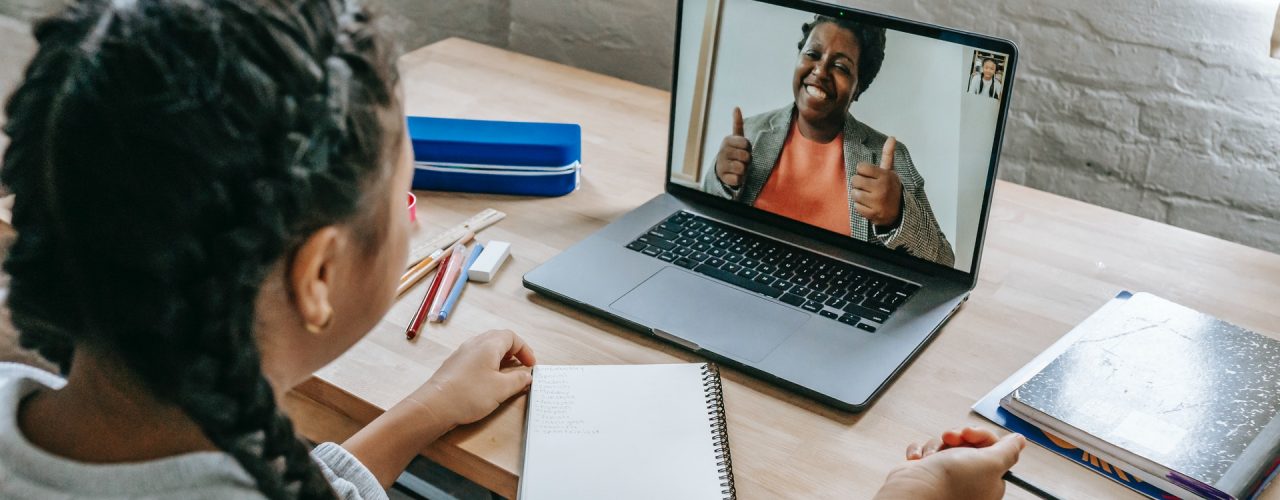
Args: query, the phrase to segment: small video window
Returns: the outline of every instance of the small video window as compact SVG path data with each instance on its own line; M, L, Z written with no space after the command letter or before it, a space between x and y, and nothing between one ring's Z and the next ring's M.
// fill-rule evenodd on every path
M973 50L970 67L971 72L966 90L967 93L986 96L997 101L1001 100L1003 93L1003 83L1007 60L1007 56L981 50Z

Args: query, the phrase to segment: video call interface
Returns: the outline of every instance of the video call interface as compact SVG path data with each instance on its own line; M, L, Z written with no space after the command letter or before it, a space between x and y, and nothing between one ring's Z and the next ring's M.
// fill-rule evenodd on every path
M671 166L673 182L853 238L967 272L971 269L1004 86L1008 55L866 24L853 17L831 17L750 0L723 0L717 12L697 0L684 3Z

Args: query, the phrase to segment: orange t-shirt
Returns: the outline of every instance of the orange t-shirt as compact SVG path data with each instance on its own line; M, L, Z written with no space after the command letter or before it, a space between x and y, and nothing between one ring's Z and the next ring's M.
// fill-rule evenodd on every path
M777 163L753 206L845 235L851 234L848 197L842 134L824 145L802 136L794 119Z

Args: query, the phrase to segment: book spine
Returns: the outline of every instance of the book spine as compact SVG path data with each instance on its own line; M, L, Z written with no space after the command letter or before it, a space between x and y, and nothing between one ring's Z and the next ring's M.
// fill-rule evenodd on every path
M708 363L703 366L703 383L706 396L708 415L711 421L711 426L716 464L722 490L723 498L727 500L737 500L732 467L732 461L729 444L726 413L724 408L723 389L719 369L714 363Z

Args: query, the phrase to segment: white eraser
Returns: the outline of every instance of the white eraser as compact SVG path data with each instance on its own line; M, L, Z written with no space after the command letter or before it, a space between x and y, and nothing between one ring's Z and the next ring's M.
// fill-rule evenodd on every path
M489 241L482 251L467 271L469 281L488 282L492 280L498 270L509 257L510 243L501 241Z

